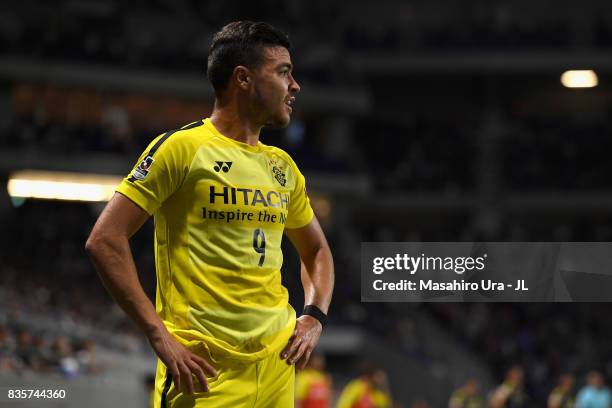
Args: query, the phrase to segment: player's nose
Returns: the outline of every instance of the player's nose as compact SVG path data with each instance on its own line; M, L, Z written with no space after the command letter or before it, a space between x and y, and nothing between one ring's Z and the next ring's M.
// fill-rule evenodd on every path
M300 88L301 89L298 83L293 77L294 76L290 76L291 81L289 85L289 89L290 93L296 93L300 92Z

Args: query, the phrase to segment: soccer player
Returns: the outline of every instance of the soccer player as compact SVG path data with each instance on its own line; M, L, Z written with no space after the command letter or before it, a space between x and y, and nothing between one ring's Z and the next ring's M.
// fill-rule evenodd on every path
M549 408L572 408L575 406L573 397L572 392L575 380L573 375L569 374L563 374L560 378L557 387L555 387L548 397L547 406Z
M293 101L300 88L293 77L289 41L283 33L268 24L243 21L228 24L214 35L208 58L207 74L215 91L215 103L210 117L156 137L142 155L130 175L124 179L94 226L86 246L103 282L115 299L143 330L159 358L156 379L154 407L290 407L294 405L295 366L304 367L319 339L331 299L334 279L332 256L324 235L310 205L303 175L286 152L258 141L262 127L285 127L289 124ZM157 279L156 308L150 302L140 284L128 240L152 214L155 218L155 250ZM299 319L289 303L287 291L281 284L281 242L283 231L297 249L305 268L302 278L306 305Z
M387 378L387 374L381 369L367 365L364 370L364 375L349 382L342 391L337 403L337 408L391 408L393 404Z
M603 376L599 371L593 370L588 373L587 378L587 383L579 392L576 398L576 408L608 408L612 407L612 394L605 384Z
M469 378L462 387L458 388L452 393L449 402L449 408L480 408L484 406L483 402L478 392L478 381L474 378Z
M530 406L531 402L529 398L523 389L523 382L524 374L523 370L520 366L516 365L509 368L503 383L493 390L489 400L489 406L492 408L517 408Z
M305 369L296 374L296 394L297 408L330 408L332 396L332 383L330 377L325 372L325 357L320 354L313 354L310 359Z

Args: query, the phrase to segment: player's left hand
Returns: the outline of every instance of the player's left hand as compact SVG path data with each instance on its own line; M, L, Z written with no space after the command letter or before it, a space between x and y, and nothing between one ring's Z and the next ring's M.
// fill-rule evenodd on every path
M296 364L297 369L303 369L306 365L312 352L318 343L322 330L322 325L318 320L311 316L307 315L303 315L297 319L295 329L287 345L281 353L281 359L286 359L287 364Z

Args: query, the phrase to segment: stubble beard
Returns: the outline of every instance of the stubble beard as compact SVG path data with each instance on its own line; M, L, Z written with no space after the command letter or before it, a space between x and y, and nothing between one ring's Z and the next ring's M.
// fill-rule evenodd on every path
M276 103L267 100L262 94L259 87L255 87L255 105L265 119L264 122L264 127L274 129L282 129L287 127L290 122L290 115L284 116L282 112L279 112ZM284 103L281 101L282 107L281 109L285 109Z

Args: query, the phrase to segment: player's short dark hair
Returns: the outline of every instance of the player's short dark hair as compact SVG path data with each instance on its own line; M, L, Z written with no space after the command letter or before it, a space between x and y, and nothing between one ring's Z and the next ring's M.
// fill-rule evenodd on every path
M290 50L290 43L286 34L266 22L236 21L224 26L221 30L214 34L207 61L207 76L213 87L216 94L225 89L235 67L241 65L251 69L257 69L263 61L263 53L264 47L280 46Z

